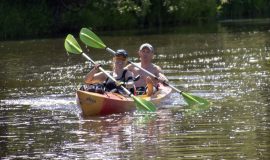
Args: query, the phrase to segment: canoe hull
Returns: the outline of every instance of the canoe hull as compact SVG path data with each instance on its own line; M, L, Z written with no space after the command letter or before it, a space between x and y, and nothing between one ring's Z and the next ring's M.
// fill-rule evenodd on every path
M136 108L135 104L132 98L121 95L120 94L107 92L103 94L96 93L78 90L77 93L77 103L78 105L81 109L84 116L106 115L111 114L119 113L128 112L135 110ZM149 101L150 101L157 105L171 92L171 88L163 86L161 86L158 92L154 94L154 95L150 97L145 96L141 96L139 97Z

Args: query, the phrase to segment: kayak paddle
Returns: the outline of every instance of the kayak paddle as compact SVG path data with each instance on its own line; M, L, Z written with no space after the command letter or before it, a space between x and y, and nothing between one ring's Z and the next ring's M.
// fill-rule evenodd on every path
M98 36L90 30L86 28L82 28L80 32L80 38L84 44L85 43L88 46L95 48L108 50L107 51L114 55L115 53L115 51L106 46ZM161 83L170 87L182 95L185 101L186 101L188 105L193 105L197 104L202 105L208 105L209 103L206 99L196 96L190 94L182 91L173 86L167 82L165 81L164 81ZM152 77L158 80L159 80L158 77L153 74L145 69L130 61L127 61L136 67L140 69Z
M77 54L81 54L88 60L95 65L96 64L88 55L84 53L76 40L70 33L66 38L64 44L64 46L66 50L68 53ZM132 97L136 105L136 108L139 110L154 111L156 110L156 106L151 102L141 98L135 96L127 89L122 85L120 85L121 89L123 89L128 96ZM109 74L101 67L99 67L99 71L100 70L108 77L115 82L116 82L115 78L113 77Z

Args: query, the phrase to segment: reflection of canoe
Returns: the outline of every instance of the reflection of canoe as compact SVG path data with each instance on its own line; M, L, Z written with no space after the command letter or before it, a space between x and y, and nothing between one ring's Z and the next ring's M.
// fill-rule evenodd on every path
M77 105L81 107L83 115L85 116L104 115L118 113L126 112L131 111L136 109L135 104L132 98L123 96L119 94L116 93L106 92L103 94L96 93L78 90L77 93ZM166 86L160 85L160 87L158 91L150 97L144 96L140 96L140 97L150 101L157 105L173 90L171 88Z

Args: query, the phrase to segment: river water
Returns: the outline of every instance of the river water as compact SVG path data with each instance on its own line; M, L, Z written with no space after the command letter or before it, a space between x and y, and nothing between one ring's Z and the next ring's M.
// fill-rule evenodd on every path
M84 75L90 70L91 65L78 55L67 55L63 47L64 37L60 39L50 39L0 42L0 159L270 159L270 133L270 109L270 33L269 26L262 29L257 27L251 29L227 26L219 26L217 32L191 33L184 33L170 32L166 34L152 34L145 36L99 36L112 49L124 48L128 51L132 61L138 61L137 51L140 44L148 41L153 44L157 53L154 62L163 68L171 83L178 88L209 100L213 103L207 108L189 108L179 93L173 93L162 103L157 112L153 113L142 113L136 112L94 117L83 117L75 101L75 92L82 83ZM89 48L85 49L82 44L85 53L108 69L110 65L111 55L103 50Z

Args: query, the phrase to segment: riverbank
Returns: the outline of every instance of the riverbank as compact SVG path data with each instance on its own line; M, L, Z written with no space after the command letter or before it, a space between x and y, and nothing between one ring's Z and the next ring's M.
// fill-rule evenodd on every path
M174 0L156 1L158 0L136 1L132 0L128 1L118 0L114 1L80 0L75 2L63 0L61 1L53 1L41 0L37 1L29 0L26 1L16 0L10 1L0 1L0 40L8 40L50 38L61 37L69 33L75 33L83 27L93 28L93 30L106 33L111 32L129 32L135 30L140 30L145 34L154 32L159 33L168 28L184 28L181 30L187 30L188 32L193 29L184 29L193 26L200 28L210 24L218 25L219 20L227 23L236 19L265 18L270 17L269 6L270 8L270 2L266 0L248 1L236 0L232 1L220 0L193 1L187 0ZM231 19L229 22L225 19Z

